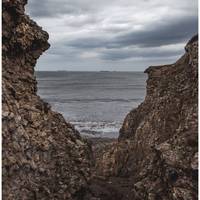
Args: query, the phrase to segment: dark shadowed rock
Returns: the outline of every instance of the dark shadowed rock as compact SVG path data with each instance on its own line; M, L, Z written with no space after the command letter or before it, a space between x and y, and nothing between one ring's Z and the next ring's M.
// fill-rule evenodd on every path
M80 137L78 133L71 124L67 123L61 115L52 111L49 105L41 100L37 93L37 84L34 73L34 67L39 56L50 46L47 41L49 35L44 31L24 13L24 7L27 1L25 0L3 0L3 6L2 10L3 24L2 36L3 42L2 46L3 54L2 84L3 90L2 100L3 104L2 121L3 129L2 133L3 143L2 161L3 173L3 199L7 200L56 199L82 199L81 195L84 191L90 176L90 148L87 143Z
M198 158L198 65L198 36L194 36L188 43L185 48L186 52L175 64L154 67L150 67L144 72L148 73L147 88L147 92L145 100L138 108L131 111L127 116L120 131L119 141L111 144L109 149L105 151L100 159L98 159L97 168L98 173L108 179L117 178L114 183L118 186L118 191L123 191L122 196L118 199L153 200L177 200L181 199L186 200L195 200L199 197L197 196ZM126 188L130 188L124 195L124 182L129 181ZM120 184L121 179L125 180Z

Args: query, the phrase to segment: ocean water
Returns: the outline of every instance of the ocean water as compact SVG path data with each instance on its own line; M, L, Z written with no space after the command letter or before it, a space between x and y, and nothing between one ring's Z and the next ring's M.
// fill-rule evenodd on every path
M93 137L105 137L114 138L118 137L120 128L125 117L131 109L136 108L144 99L146 91L146 83L147 75L141 72L67 72L59 71L57 72L36 72L36 75L38 83L38 94L46 101L51 104L53 110L62 113L66 120L72 123L75 127L83 135Z

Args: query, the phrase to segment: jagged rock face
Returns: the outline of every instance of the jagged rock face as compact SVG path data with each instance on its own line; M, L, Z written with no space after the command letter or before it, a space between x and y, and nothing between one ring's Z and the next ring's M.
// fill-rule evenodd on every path
M71 125L65 121L62 115L52 111L47 103L43 102L37 94L36 80L34 74L34 68L36 61L42 53L44 51L49 48L48 39L48 34L44 31L24 13L24 7L27 2L26 0L3 0L2 12L3 28L2 32L3 42L2 47L3 51L2 88L3 86L2 105L3 110L2 115L2 123L3 129L2 133L3 145L2 159L3 175L3 199L9 200L54 199L78 199L86 186L90 175L89 169L90 165L90 148L87 143L83 140Z
M149 76L147 82L147 94L144 102L136 109L131 111L127 116L120 131L119 141L111 146L110 150L104 153L103 157L97 164L97 169L101 175L109 177L115 176L120 177L128 177L130 181L129 183L130 191L123 199L152 200L177 200L181 199L186 200L192 199L193 200L197 199L198 149L198 69L198 37L194 36L185 47L186 52L175 64L148 68L146 72Z

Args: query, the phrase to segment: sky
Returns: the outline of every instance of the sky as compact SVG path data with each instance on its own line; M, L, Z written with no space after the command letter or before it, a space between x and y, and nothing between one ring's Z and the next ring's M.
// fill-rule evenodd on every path
M170 64L176 61L184 52L184 46L191 37L198 32L198 0L95 0L29 0L25 12L49 33L49 41L51 45L50 49L43 54L38 61L36 70L45 71L55 71L59 70L76 71L99 71L103 70L110 71L143 71L148 67L154 65Z

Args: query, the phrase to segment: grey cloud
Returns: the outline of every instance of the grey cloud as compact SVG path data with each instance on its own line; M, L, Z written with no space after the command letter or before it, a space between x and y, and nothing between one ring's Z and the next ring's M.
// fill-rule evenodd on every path
M42 1L36 0L29 0L28 9L30 13L33 17L45 17L49 16L50 17L59 15L72 13L76 14L92 12L95 13L99 10L104 10L104 8L111 7L122 7L131 8L129 7L137 8L133 10L135 11L138 8L143 9L148 8L150 12L152 12L154 8L159 7L163 5L167 5L172 6L176 9L188 9L188 11L195 6L193 5L197 6L197 2L196 0L190 1L176 0L170 1L172 0L164 0L160 1L156 0L139 0L141 1L135 0L96 0L98 1L90 0L40 0Z
M114 43L116 44L116 47L135 45L146 47L151 46L159 46L173 44L177 43L184 42L190 38L190 37L198 32L198 16L187 18L189 17L183 17L180 19L172 19L165 24L164 22L162 25L162 22L152 25L154 27L146 27L146 29L141 31L132 32L119 36L114 39Z
M81 29L79 28L82 27L95 24L100 22L102 20L100 19L99 18L95 16L91 16L85 15L85 16L81 18L75 17L75 18L70 20L69 22L69 20L65 20L64 24L65 23L68 26L77 28Z
M153 47L160 46L185 42L192 36L198 32L198 19L196 16L188 18L184 17L180 19L172 19L166 23L159 22L151 27L147 27L143 30L137 31L133 31L128 33L122 34L119 36L117 35L112 38L106 38L106 36L100 37L96 37L92 36L91 38L79 38L68 42L67 45L78 48L103 48L101 47L108 48L120 48L129 46L134 45L142 47Z
M144 48L136 49L132 48L134 49L123 49L105 50L100 53L100 57L104 60L110 60L115 61L127 59L134 58L144 58L148 59L157 58L167 58L177 56L183 53L183 49L168 49L150 48Z
M84 38L76 39L69 41L66 42L66 45L69 46L77 48L88 49L98 48L102 48L107 46L107 39L101 38L89 37L91 38Z
M86 66L91 66L87 69L92 69L97 70L102 66L112 66L112 64L120 69L120 66L126 66L126 69L135 70L139 66L147 66L153 64L160 64L176 60L173 60L183 53L183 43L186 43L198 30L197 0L187 1L189 0L122 0L56 0L29 0L27 8L27 13L49 32L50 36L51 48L46 53L38 62L39 67L48 69L54 66L65 66L76 67L77 70L84 70ZM174 46L181 46L181 49L174 48ZM164 48L168 45L171 45L171 47Z
M79 14L83 12L83 8L80 7L71 1L71 2L67 0L41 0L43 1L35 0L29 0L28 10L28 14L29 12L31 16L39 18L44 17L56 17L60 16L64 14L75 14L73 13ZM84 8L85 12L87 11L87 8Z
M103 6L103 7L108 4L112 4L112 1L103 0L99 1L87 0L45 0L38 1L40 0L29 0L28 8L28 12L29 12L31 16L36 17L54 17L59 16L65 14L72 14L76 15L90 12L94 13L98 10ZM115 2L119 1L120 3L120 0L115 1Z

